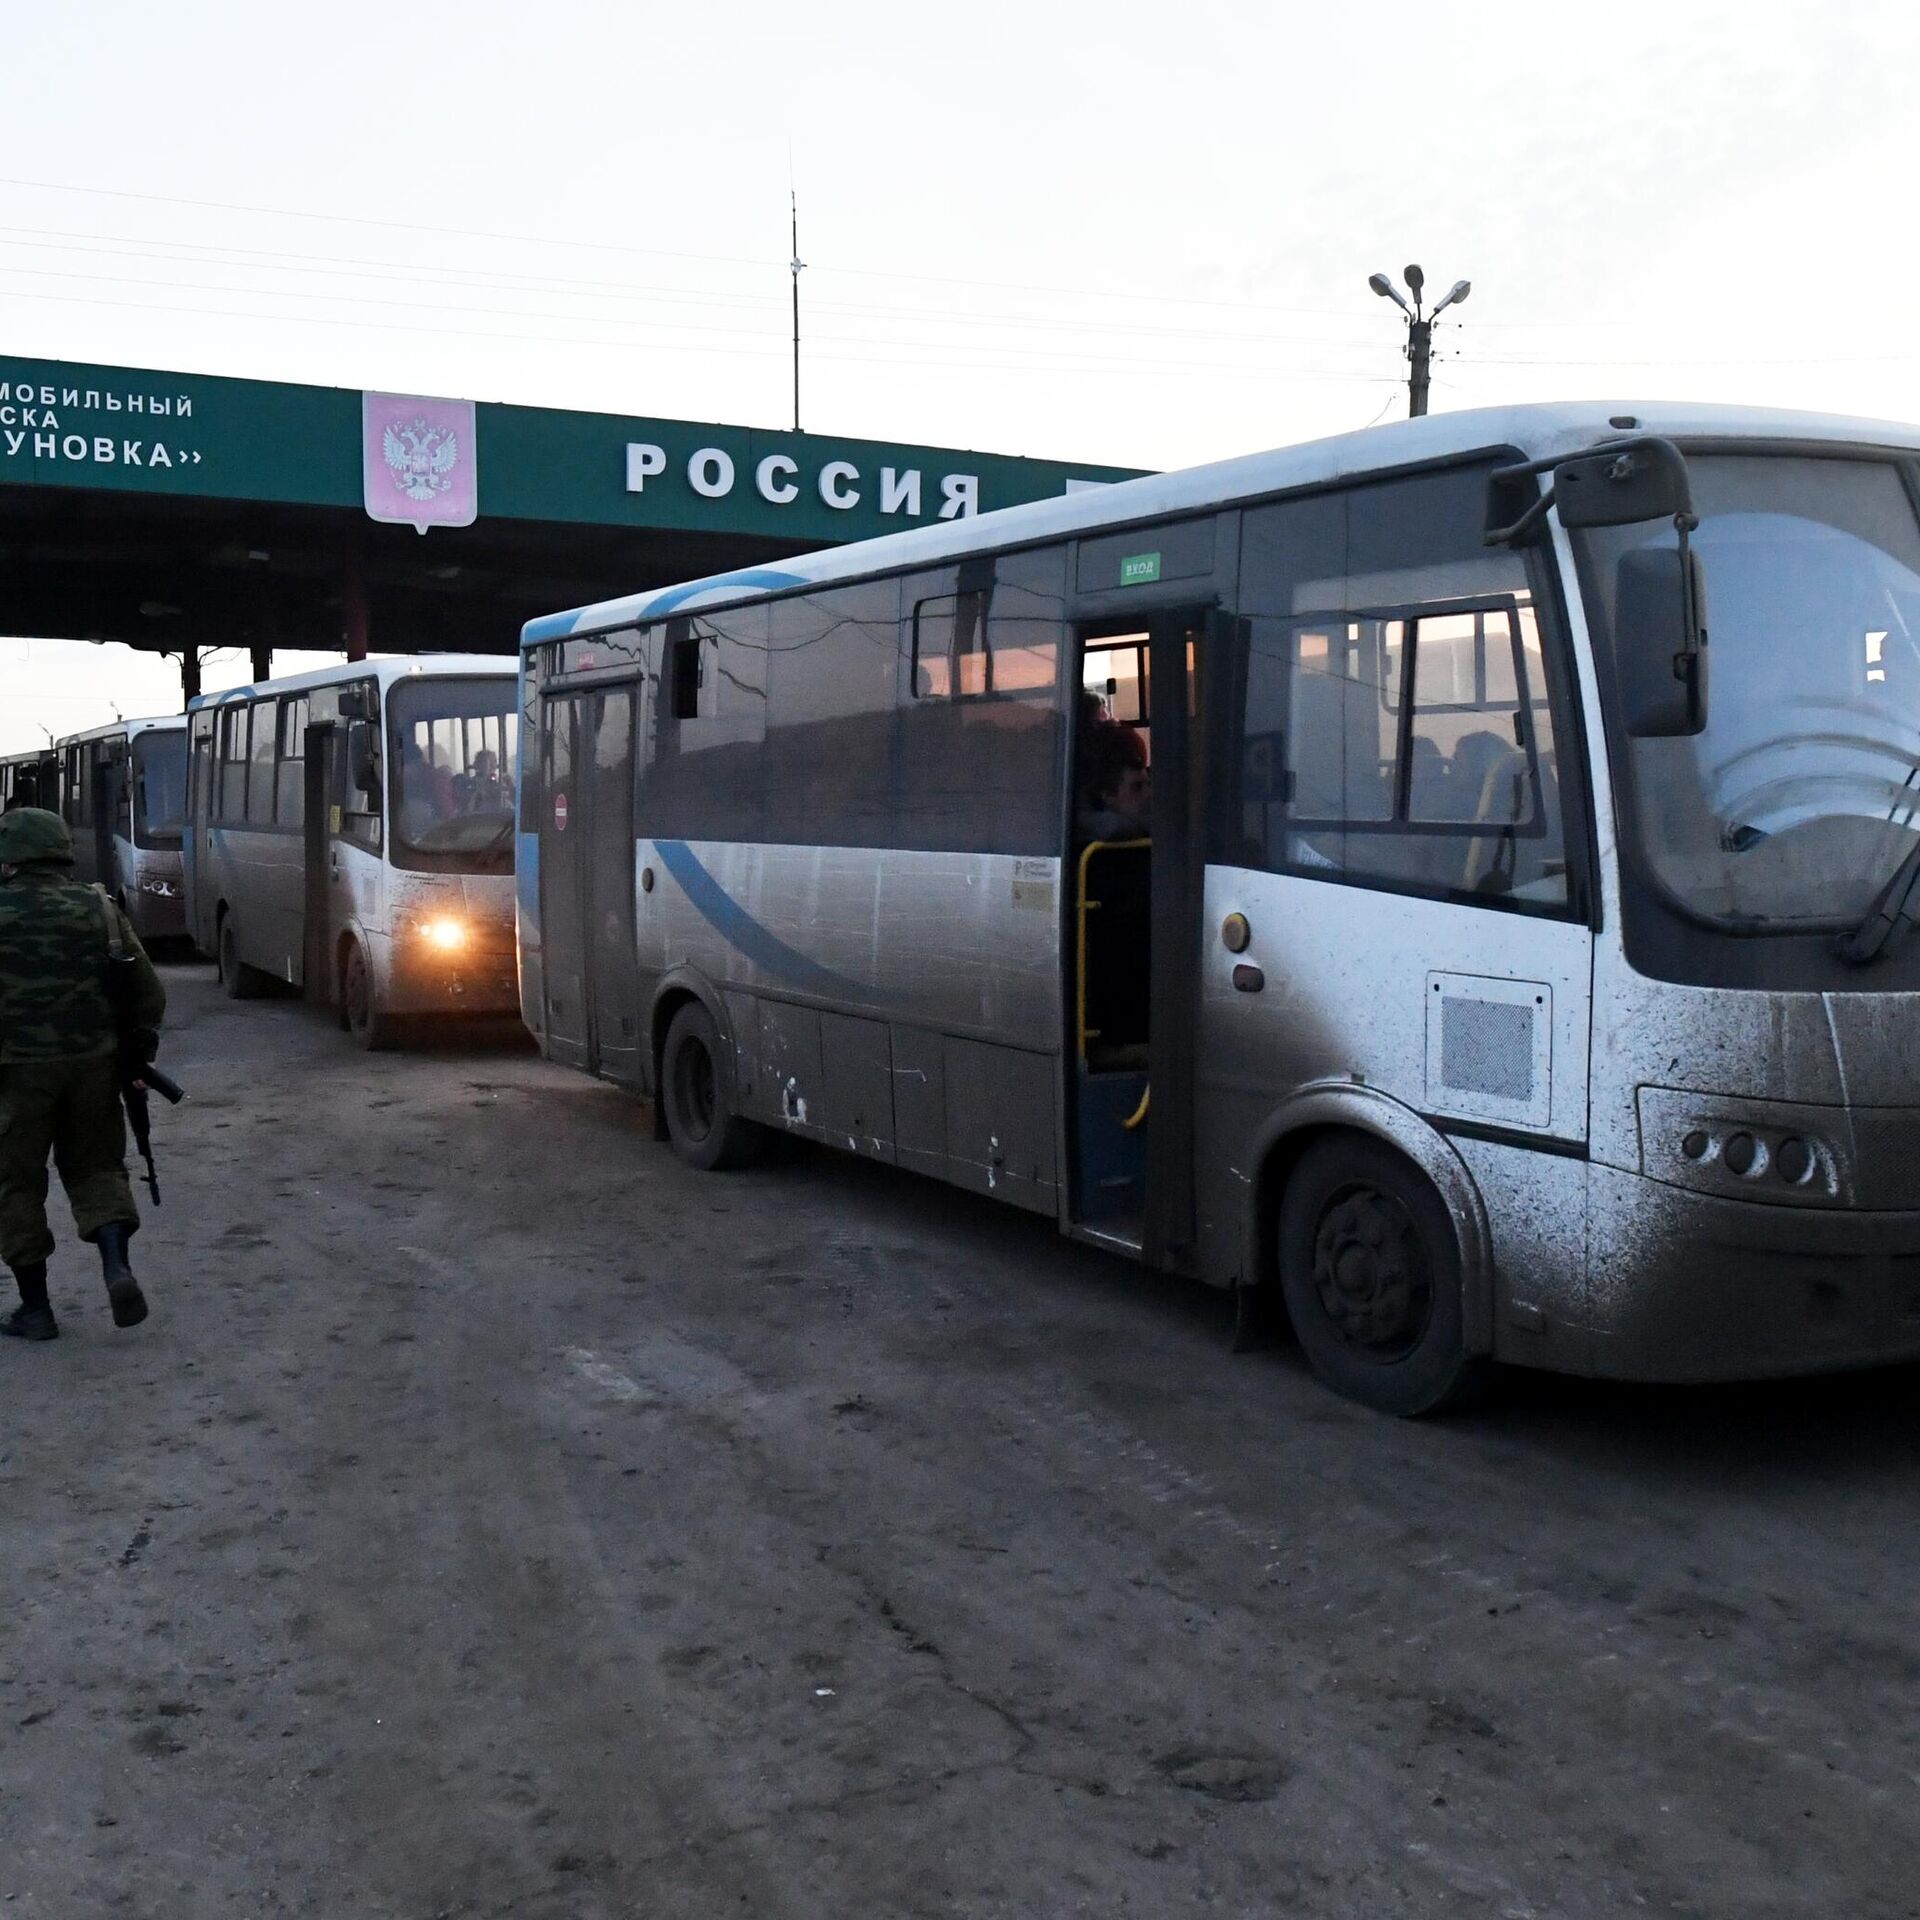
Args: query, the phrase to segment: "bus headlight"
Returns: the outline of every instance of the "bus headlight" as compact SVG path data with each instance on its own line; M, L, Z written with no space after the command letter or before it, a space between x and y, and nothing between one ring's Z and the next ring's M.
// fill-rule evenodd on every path
M440 954L451 954L464 950L469 941L469 930L465 922L457 918L441 915L417 921L414 929L417 938L427 947Z

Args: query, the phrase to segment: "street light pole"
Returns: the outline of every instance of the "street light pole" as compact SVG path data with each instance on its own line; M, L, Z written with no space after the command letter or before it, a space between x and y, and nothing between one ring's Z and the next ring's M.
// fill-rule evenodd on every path
M1423 308L1424 273L1416 263L1404 268L1404 279L1413 299L1411 306L1385 274L1371 274L1368 284L1377 295L1391 299L1405 315L1408 331L1407 356L1409 363L1409 417L1422 417L1428 412L1433 324L1447 307L1465 300L1472 289L1468 281L1458 281L1429 315Z
M1427 415L1429 398L1432 319L1415 318L1409 322L1409 418Z

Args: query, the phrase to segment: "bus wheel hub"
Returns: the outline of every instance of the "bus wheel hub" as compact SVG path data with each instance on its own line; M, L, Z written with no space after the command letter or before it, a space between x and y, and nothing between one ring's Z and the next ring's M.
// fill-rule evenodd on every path
M1324 1212L1315 1240L1315 1285L1330 1323L1344 1343L1382 1360L1400 1357L1415 1343L1423 1327L1430 1293L1412 1221L1396 1200L1372 1187L1351 1190Z

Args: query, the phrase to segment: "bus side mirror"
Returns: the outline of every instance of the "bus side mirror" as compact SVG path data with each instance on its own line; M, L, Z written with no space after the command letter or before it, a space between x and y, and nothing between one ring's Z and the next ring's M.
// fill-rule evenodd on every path
M364 720L354 720L349 725L347 737L348 767L354 787L371 795L378 786L378 767L371 724Z
M1629 525L1657 519L1672 519L1681 526L1695 525L1686 459L1676 444L1657 436L1645 435L1604 442L1599 449L1564 458L1548 458L1494 470L1488 475L1485 546L1518 546L1541 537L1547 511L1556 507L1565 528ZM1538 491L1538 475L1549 474L1552 482L1544 493Z
M370 721L374 716L368 690L363 686L355 685L340 689L337 698L337 708L339 716L343 721Z
M1693 514L1685 458L1670 441L1650 436L1563 460L1552 468L1552 494L1563 526L1570 528L1626 525Z
M1699 735L1707 725L1708 673L1704 575L1698 556L1684 545L1674 548L1645 548L1625 553L1617 564L1615 617L1616 661L1626 734L1632 738L1673 738Z

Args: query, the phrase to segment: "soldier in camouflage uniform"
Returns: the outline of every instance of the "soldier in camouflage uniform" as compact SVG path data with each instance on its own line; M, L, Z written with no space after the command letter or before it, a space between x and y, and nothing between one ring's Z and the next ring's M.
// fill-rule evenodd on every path
M59 1334L47 1294L46 1263L55 1246L45 1211L50 1151L66 1189L79 1235L97 1245L115 1325L134 1326L147 1316L146 1303L128 1263L126 1246L139 1221L125 1167L125 1130L119 1090L120 1043L107 990L108 953L115 937L135 963L135 1017L150 1061L164 1013L165 991L125 917L102 891L73 881L71 836L58 816L32 807L0 815L0 1258L14 1273L22 1304L0 1323L0 1333L28 1340L52 1340Z

